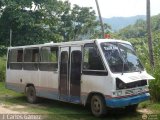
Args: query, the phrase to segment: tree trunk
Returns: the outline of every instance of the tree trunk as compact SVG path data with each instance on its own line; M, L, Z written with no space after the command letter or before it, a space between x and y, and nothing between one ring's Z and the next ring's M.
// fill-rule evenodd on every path
M148 40L149 54L150 64L153 69L154 67L154 58L153 53L152 40L151 28L151 24L150 11L150 0L147 0L147 26Z
M95 0L98 12L100 21L102 33L102 37L103 39L105 35L103 23L100 10L99 5L97 0Z

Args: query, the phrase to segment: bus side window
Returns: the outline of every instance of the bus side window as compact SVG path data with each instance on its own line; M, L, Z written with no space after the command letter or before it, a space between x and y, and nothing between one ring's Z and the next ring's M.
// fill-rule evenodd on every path
M100 56L97 49L96 48L94 44L86 44L84 47L84 55L83 66L83 70L104 70L104 67Z
M18 50L17 57L17 62L23 62L23 50Z
M22 69L23 55L23 49L13 49L9 51L9 57L8 58L10 70L11 69L21 70Z
M38 70L39 58L39 48L27 48L26 50L25 48L24 57L24 62L23 66L24 70Z
M58 47L42 47L41 50L41 61L39 67L40 70L43 71L57 71L58 67Z

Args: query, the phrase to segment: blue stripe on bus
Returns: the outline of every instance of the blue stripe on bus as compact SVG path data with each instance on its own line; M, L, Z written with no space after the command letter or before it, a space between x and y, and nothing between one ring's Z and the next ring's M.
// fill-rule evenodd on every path
M106 106L113 108L118 108L127 106L137 104L144 101L149 99L150 95L149 93L144 93L146 94L143 94L135 96L123 98L113 98L104 100L106 101Z
M55 92L51 91L53 92L46 90L48 89L43 89L41 90L36 90L36 94L38 97L42 97L51 99L58 100L58 92Z

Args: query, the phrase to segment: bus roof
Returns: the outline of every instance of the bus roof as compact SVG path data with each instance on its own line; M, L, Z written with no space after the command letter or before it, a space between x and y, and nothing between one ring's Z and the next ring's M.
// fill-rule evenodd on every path
M61 46L76 45L83 45L87 43L91 43L98 42L96 43L109 42L117 42L129 44L131 45L131 43L123 40L111 39L91 39L93 40L89 40L75 41L63 42L55 43L53 42L41 44L33 45L19 46L8 47L9 49L24 48L35 47L50 46L54 46L52 45L57 46Z
M131 43L127 41L114 39L97 39L98 44L99 43L106 42L116 42L129 44L131 45Z

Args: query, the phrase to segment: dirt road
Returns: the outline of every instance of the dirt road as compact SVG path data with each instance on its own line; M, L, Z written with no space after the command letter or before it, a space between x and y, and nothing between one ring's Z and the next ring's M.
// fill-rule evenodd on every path
M31 114L29 112L25 112L17 109L22 109L26 108L26 106L18 105L12 105L14 106L10 105L0 104L0 114ZM139 109L136 111L142 114L152 114L154 113L150 110L143 108L144 109Z
M20 108L18 109L25 108L25 106L17 105L16 106L6 105L1 103L0 106L0 114L28 114L28 112L18 111L14 110L17 109Z

